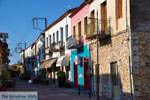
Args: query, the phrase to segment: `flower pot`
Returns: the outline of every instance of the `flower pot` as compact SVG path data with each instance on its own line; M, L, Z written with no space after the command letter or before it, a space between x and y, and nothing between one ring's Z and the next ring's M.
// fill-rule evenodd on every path
M65 77L63 76L58 76L58 83L59 87L64 87L65 85Z

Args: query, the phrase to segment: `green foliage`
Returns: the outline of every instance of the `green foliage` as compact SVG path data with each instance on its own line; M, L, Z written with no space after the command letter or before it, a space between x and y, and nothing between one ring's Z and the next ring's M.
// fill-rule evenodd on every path
M65 72L61 71L57 71L57 76L59 77L60 76L65 77Z
M49 74L47 71L46 76L47 79L49 75Z
M41 75L44 77L46 77L46 70L45 67L42 71L41 69Z
M1 77L0 78L2 82L2 86L5 87L7 86L8 80L10 80L10 73L3 70L2 73Z
M15 71L11 69L9 69L8 72L9 72L11 77L15 77L19 75L20 73L19 69L18 71Z
M3 61L2 59L2 64L3 64L7 67L10 62L9 58L10 50L8 47L8 44L4 42L3 45L4 52L3 53L2 57Z

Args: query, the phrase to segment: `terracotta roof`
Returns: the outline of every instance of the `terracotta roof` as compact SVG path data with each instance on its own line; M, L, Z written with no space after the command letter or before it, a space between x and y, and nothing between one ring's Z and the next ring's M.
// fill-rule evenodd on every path
M61 16L50 25L44 30L46 31L52 27L59 22L69 14L73 12L76 8L72 8L74 9L71 9L67 11Z
M79 7L77 7L69 17L72 17L77 13L84 7L91 2L89 1L91 0L87 1L89 0L85 0Z
M7 67L10 68L15 66L19 66L19 64L13 64Z

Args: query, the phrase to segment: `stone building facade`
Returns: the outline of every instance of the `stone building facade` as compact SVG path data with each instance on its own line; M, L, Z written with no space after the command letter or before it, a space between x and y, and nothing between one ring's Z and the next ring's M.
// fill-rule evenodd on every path
M132 57L132 61L133 77L134 95L134 100L149 100L150 98L150 62L150 6L149 8L150 1L148 0L147 0L143 2L140 0L130 0L130 5L131 11L130 9L131 23L131 41Z
M90 6L90 16L94 10L94 18L97 18L97 11L98 15L99 24L98 22L99 29L98 48L99 52L98 54L100 67L99 65L99 94L107 97L119 100L149 100L150 96L150 84L149 86L150 81L149 77L150 69L150 28L149 30L150 22L150 10L148 6L150 3L150 1L132 0L93 0L95 1L89 0L91 1ZM97 55L97 49L96 34L94 38L94 32L91 37L88 35L86 39L90 41L89 48L90 46L92 65L93 72L92 79L92 90L95 94L97 89L96 73ZM101 27L104 23L101 22L104 20L110 21L109 29L109 36L106 37L102 34L108 35L107 32L102 33L102 27ZM106 19L103 19L103 15L105 15ZM104 7L105 10L103 10L103 5Z

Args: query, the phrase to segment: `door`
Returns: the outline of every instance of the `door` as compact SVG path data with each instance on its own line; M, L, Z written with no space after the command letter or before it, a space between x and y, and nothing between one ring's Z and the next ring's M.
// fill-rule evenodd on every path
M50 50L52 46L51 45L51 35L49 35L49 40Z
M117 99L119 99L119 86L118 73L118 69L117 62L113 62L112 64L111 62L111 80L112 88L111 86L112 90L111 88L112 92L112 98Z
M78 88L78 69L77 64L76 66L74 61L73 65L74 73L74 88Z
M84 88L85 90L89 90L89 84L90 86L89 81L89 74L88 76L89 68L89 59L85 57L84 58Z

